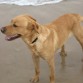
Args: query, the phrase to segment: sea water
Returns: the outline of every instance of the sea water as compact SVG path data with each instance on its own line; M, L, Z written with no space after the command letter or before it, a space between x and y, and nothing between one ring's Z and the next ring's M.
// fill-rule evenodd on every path
M22 6L25 5L34 5L34 6L47 4L58 3L63 0L0 0L0 4L13 4Z

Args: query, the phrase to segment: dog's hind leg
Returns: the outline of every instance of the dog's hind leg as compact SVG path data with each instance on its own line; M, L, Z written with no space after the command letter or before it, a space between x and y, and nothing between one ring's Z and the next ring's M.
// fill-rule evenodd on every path
M73 33L76 38L80 44L82 48L83 51L83 27L79 26L81 27L76 27L73 31ZM82 60L83 62L83 57Z
M61 63L64 64L65 64L65 56L67 56L66 51L65 53L65 48L64 44L61 48L60 57L61 55L61 61L62 59Z
M60 55L63 56L67 56L66 52L65 51L65 47L64 44L61 48L61 50Z

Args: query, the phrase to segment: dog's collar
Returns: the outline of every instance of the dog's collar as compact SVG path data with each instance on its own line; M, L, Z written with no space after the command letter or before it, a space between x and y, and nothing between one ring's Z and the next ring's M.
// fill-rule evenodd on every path
M32 41L32 44L36 42L38 39L38 37L36 38Z

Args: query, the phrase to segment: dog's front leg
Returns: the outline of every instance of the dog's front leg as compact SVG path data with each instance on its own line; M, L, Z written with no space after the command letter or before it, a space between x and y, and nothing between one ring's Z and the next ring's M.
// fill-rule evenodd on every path
M35 67L35 75L30 81L34 83L39 81L39 76L40 72L39 67L39 61L40 61L38 56L34 55L32 55L33 62Z
M47 59L48 64L50 69L50 83L55 83L55 70L54 61L54 57L50 57L50 59Z

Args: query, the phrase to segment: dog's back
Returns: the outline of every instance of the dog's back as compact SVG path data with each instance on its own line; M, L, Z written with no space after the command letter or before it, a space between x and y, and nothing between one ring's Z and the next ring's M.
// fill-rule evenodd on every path
M80 22L82 22L83 21L83 17L78 14L66 14L62 16L61 16L57 19L48 25L46 26L50 29L53 28L57 34L58 36L58 44L60 48L65 42L71 34L72 33L76 38L78 40L81 42L83 41L80 37L82 37L83 36L82 32L83 34L83 30L81 26L80 27Z

